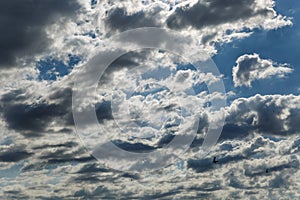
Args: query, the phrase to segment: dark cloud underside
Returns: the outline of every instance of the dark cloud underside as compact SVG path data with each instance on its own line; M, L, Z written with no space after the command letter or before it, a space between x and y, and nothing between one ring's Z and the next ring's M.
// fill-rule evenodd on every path
M116 8L108 13L108 16L106 20L106 25L112 30L124 31L127 30L142 27L150 27L157 26L157 24L155 20L155 18L151 18L151 17L146 15L145 13L141 11L136 13L130 14L128 14L124 8Z
M1 152L0 155L0 162L17 162L24 159L28 158L28 157L33 154L26 151L22 150L14 150L6 152Z
M272 11L266 9L256 10L253 9L254 0L241 0L237 1L233 0L208 0L204 3L203 1L199 1L191 7L178 7L173 14L168 17L167 22L167 27L174 29L182 29L191 26L195 28L200 29L206 26L217 25L224 23L228 23L233 22L251 17L258 15L266 15Z
M29 104L24 102L31 97L26 96L26 92L21 90L13 91L4 95L1 99L0 103L1 107L0 107L4 119L9 128L17 131L27 136L38 136L43 134L49 130L50 123L54 121L58 121L60 125L64 125L68 126L73 124L73 120L71 110L71 98L72 92L70 88L67 88L56 91L50 96L50 100L55 100L55 103L48 103L44 101L40 103L33 103Z
M0 28L1 32L0 37L0 68L8 68L14 66L16 63L16 59L23 56L32 56L36 53L39 53L44 50L48 46L50 42L45 32L45 27L50 24L55 23L61 17L68 17L74 15L80 7L76 0L66 0L62 1L58 0L11 0L9 1L0 1Z

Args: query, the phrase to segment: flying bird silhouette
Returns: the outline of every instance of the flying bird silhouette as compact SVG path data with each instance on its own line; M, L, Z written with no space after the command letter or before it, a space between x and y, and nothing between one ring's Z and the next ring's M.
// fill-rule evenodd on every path
M217 162L216 157L213 158L213 163L217 163L218 161Z
M269 169L266 169L266 173L270 172L269 171Z

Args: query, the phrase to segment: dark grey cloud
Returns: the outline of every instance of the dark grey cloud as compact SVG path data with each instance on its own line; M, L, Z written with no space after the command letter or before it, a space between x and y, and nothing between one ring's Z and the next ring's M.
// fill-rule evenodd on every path
M99 82L100 90L102 84L105 84L112 80L113 73L119 71L123 69L129 69L129 70L142 65L142 63L146 62L149 54L155 50L138 50L136 51L131 51L121 56L112 62L106 69L100 79Z
M159 140L157 144L157 148L162 148L167 145L173 140L176 135L174 134L169 133L167 134L166 134Z
M259 15L265 16L273 12L267 8L259 9L254 9L254 0L242 0L238 1L226 0L212 0L200 1L200 0L195 4L191 6L186 5L182 6L175 9L174 13L171 14L167 20L167 27L174 29L183 29L191 26L195 28L200 29L206 26L212 26L221 24L226 23L230 23L239 20L247 19L254 16Z
M77 163L85 163L90 161L95 160L95 158L91 156L79 157L75 157L79 154L78 152L71 154L65 154L62 152L57 152L57 154L52 154L40 157L40 159L45 160L46 160L47 165L52 164L58 164L74 162Z
M248 82L250 79L250 72L256 68L258 68L260 67L258 61L258 57L252 57L246 56L239 60L238 59L237 64L238 70L233 75L235 83L236 85L237 83L237 79L238 79L243 82Z
M176 189L172 189L171 191L163 192L164 191L160 192L156 193L158 194L149 195L145 195L142 199L169 199L173 197L173 196L182 192L180 191L184 188L174 188Z
M35 150L41 149L52 148L57 148L64 147L69 148L74 147L78 145L78 143L70 141L70 142L61 143L57 144L46 144L39 146L35 146L31 148Z
M71 110L71 91L69 87L65 89L61 89L64 91L57 91L50 95L50 100L55 100L55 103L48 103L44 100L39 103L26 103L26 100L30 99L30 97L26 96L26 91L20 90L13 91L6 94L1 98L0 102L1 106L1 110L3 111L2 115L9 128L17 131L27 136L38 136L44 134L44 132L49 130L48 128L49 124L55 120L59 120L62 125L70 125L71 121L70 116Z
M63 1L57 0L45 0L41 1L37 0L13 0L9 1L0 1L0 27L1 31L0 40L0 69L4 67L5 68L11 67L15 65L17 59L24 56L29 57L46 49L51 42L47 36L45 29L47 25L55 23L61 17L70 17L76 14L80 6L76 0L67 0Z
M270 165L268 168L269 173L279 172L285 170L298 170L299 168L299 161L297 160L291 160L290 162L282 164L276 164L270 163L271 167ZM262 170L258 171L249 167L245 171L245 175L251 177L257 176L266 175L266 174L265 170ZM264 169L263 167L262 169Z
M108 169L104 167L99 165L100 164L94 163L91 163L84 165L81 169L76 172L80 174L93 173L103 173L111 171L111 170Z
M63 139L53 140L57 143L51 144L46 144L38 146L33 147L29 146L31 158L30 162L26 163L21 169L22 172L29 172L43 170L51 168L55 169L62 165L66 165L69 163L77 164L82 163L93 163L96 161L95 158L88 154L85 150L81 145L75 136L70 136L60 133L57 135ZM84 173L85 170L88 174L89 169L82 169L82 171L79 171L78 174ZM67 140L74 140L71 142ZM58 136L53 136L56 137Z
M288 117L287 118L287 125L290 129L292 133L298 132L300 129L300 108L293 108L295 109L291 109Z
M34 135L35 134L42 134L45 129L52 121L52 117L61 117L65 114L61 109L60 111L60 106L53 104L48 105L48 104L29 105L27 104L16 104L5 108L3 115L5 120L8 124L9 128L26 133Z
M195 159L188 160L187 167L192 169L196 172L198 173L205 172L209 170L213 170L213 162L212 158L204 158L206 159L194 160Z
M25 159L31 156L34 153L29 152L24 149L24 147L18 146L20 147L16 146L18 147L14 147L1 152L0 153L0 162L17 162L21 160Z
M205 44L213 40L217 35L217 33L212 33L214 34L211 34L203 36L203 37L201 41L204 45Z
M300 109L297 101L300 101L299 96L289 95L286 96L282 95L267 95L263 96L258 94L248 98L241 98L234 100L230 106L226 108L225 114L226 116L224 125L219 139L219 143L225 140L243 140L247 138L250 139L253 135L253 133L257 133L265 135L271 135L281 137L291 136L300 132L300 127L299 123L300 117ZM201 123L198 129L198 134L205 133L205 131L209 125L208 121L202 120L202 126ZM201 144L202 138L200 137L194 141L193 148L197 144Z
M214 170L216 165L216 164L213 163L213 157L209 156L211 157L200 159L189 159L187 163L187 167L193 169L195 172L200 173L206 173L207 171ZM235 156L228 154L227 156L226 154L224 155L218 151L217 164L219 166L225 165L230 163L231 164L235 162L237 162L242 161L242 160L247 158L247 156L251 156L250 154L246 156L247 155L233 155ZM233 150L231 148L227 153Z
M131 14L127 13L126 9L124 8L115 8L115 9L108 11L107 18L105 21L106 26L111 30L116 31L123 31L136 28L143 27L153 27L158 25L157 22L156 18L152 16L148 16L144 11L140 11L136 13Z
M77 175L71 180L73 181L80 182L80 183L84 182L89 183L109 182L110 184L113 182L118 181L118 179L123 178L130 180L130 181L137 180L140 178L139 174L123 172L118 171L113 169L107 168L104 166L98 163L94 162L91 162L87 163L75 173Z
M94 175L88 174L90 175L81 175L80 177L80 175L70 181L75 182L82 183L84 182L86 184L94 184L98 183L102 181L99 177L98 179L98 175Z
M2 95L1 100L2 104L0 104L0 108L4 109L3 108L3 104L13 101L23 101L27 99L27 97L25 95L23 90L21 89L17 89L19 90L11 90L11 91L7 93Z
M2 111L2 116L9 128L17 131L27 136L41 136L54 128L50 126L51 122L55 121L59 126L63 127L60 131L70 132L74 125L72 110L72 89L67 87L68 88L57 88L47 97L42 97L43 100L38 103L24 103L32 98L27 95L25 90L17 90L9 92L3 95L0 101L0 108ZM105 102L96 103L95 108L97 117L99 122L101 123L105 120L112 120L113 118L111 108L111 101L103 101Z
M97 118L100 123L103 123L104 120L112 120L114 119L112 113L111 106L111 102L109 101L104 101L100 103L97 103L95 106L96 114Z
M109 73L109 74L115 71L117 71L121 69L128 68L132 68L138 66L139 64L140 59L145 59L145 51L137 51L135 52L131 51L121 56L112 62L108 68L107 68L105 72Z
M155 147L151 146L141 143L131 143L119 140L113 140L112 142L117 146L122 149L126 151L128 151L138 153L143 153L152 151L156 149Z
M242 126L235 124L231 122L229 122L225 124L222 131L221 136L220 136L218 141L220 142L224 140L239 139L243 139L248 136L250 131L254 129L253 128L250 124L246 124Z
M136 179L135 180L141 179L140 178L139 174L132 173L128 173L126 172L122 174L121 173L121 177L132 179Z
M299 133L300 129L299 121L300 119L300 109L297 101L300 101L299 96L290 95L286 96L282 95L267 95L263 96L258 94L248 98L240 98L233 101L231 105L226 108L225 115L226 116L224 125L218 143L227 140L241 140L250 139L255 132L260 134L284 137ZM201 146L203 139L203 135L207 130L209 126L209 122L206 115L199 120L198 132L197 136L191 145L192 148ZM166 138L168 143L172 138Z

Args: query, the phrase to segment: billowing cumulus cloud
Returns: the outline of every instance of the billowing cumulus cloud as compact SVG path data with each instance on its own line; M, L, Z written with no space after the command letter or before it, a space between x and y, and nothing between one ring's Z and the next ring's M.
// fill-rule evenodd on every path
M288 74L294 71L293 70L288 64L278 64L275 62L271 60L261 58L259 55L254 53L255 54L246 54L239 57L236 62L237 65L233 67L232 71L233 79L235 86L243 86L251 87L251 83L256 80L259 80L269 78L273 76L276 76L280 78L284 77Z
M260 28L268 30L282 27L292 25L291 20L286 17L279 14L273 9L275 4L273 0L261 1L248 1L244 0L235 2L226 0L225 1L219 0L193 1L195 0L185 1L175 1L168 2L162 1L145 1L138 3L130 1L115 2L107 1L103 1L100 5L106 9L106 14L101 15L103 20L99 23L105 28L108 33L112 31L122 31L134 28L154 26L157 27L163 27L178 31L182 34L188 36L192 35L194 39L198 39L211 48L206 47L213 55L214 49L210 46L215 42L229 42L236 38L241 38L249 36L254 28ZM189 30L187 35L186 30Z
M289 95L286 96L282 95L267 95L263 96L258 94L249 98L241 98L234 100L230 106L225 109L226 116L226 121L221 138L222 139L246 138L250 134L257 132L261 134L267 134L275 136L286 136L294 134L298 134L300 131L300 127L296 123L299 119L299 114L300 106L299 102L300 98L299 96Z
M182 49L191 53L204 46L210 55L218 54L214 44L220 44L247 37L257 29L266 31L292 25L292 20L276 12L274 0L249 1L209 0L204 1L186 0L133 1L129 0L115 1L108 0L100 1L1 1L0 6L1 15L0 54L1 81L0 98L0 199L109 199L113 198L142 199L164 198L169 199L194 199L249 198L258 199L282 197L289 199L299 199L298 189L300 185L299 162L299 143L300 97L295 95L256 95L246 98L238 98L229 105L212 114L209 109L210 100L225 98L220 93L208 94L204 83L213 84L221 78L208 73L198 73L189 65L180 62L179 56L169 55L163 51L147 51L131 52L122 56L111 64L100 81L96 97L87 97L86 106L93 105L100 125L107 128L106 132L116 145L128 151L145 152L161 148L169 144L176 134L181 119L185 119L182 133L190 131L192 125L188 116L192 113L200 118L196 137L188 151L174 163L154 172L144 171L140 173L117 171L101 164L86 151L75 131L72 113L72 93L74 76L96 51L109 52L122 47L104 41L107 37L119 32L146 26L153 26L176 30L178 35L190 38L189 43ZM242 56L234 69L236 86L250 86L254 80L277 76L282 77L292 72L289 66L260 58L257 54ZM217 118L220 113L226 115L226 122L219 142L207 156L200 156L199 150L211 119ZM122 128L127 128L126 124L133 121L138 131L129 128L127 134L119 134L115 121L116 116L123 120ZM47 79L42 77L52 77L63 68L67 68L61 77ZM54 67L49 66L44 75L42 68L53 63L44 61L53 61L58 64ZM119 92L114 91L115 99L110 98L112 88L122 88ZM129 102L130 113L120 112ZM74 55L81 63L71 63L70 59ZM157 42L173 39L156 36ZM169 89L173 89L180 94L176 99ZM136 68L143 65L145 70L137 71ZM212 162L214 156L218 159L217 165ZM32 63L23 65L26 58ZM160 129L164 134L154 135ZM88 118L85 126L90 127ZM92 142L99 142L96 136ZM137 85L137 78L142 85ZM137 42L135 37L132 43Z

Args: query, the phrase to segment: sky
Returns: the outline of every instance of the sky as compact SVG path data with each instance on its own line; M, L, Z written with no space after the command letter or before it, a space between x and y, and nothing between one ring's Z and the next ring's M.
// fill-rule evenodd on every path
M300 135L300 83L298 79L300 72L299 48L300 34L300 2L296 0L147 0L140 1L126 0L119 1L103 0L2 0L0 4L0 152L0 199L283 199L299 199L300 175Z

